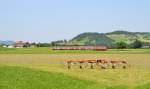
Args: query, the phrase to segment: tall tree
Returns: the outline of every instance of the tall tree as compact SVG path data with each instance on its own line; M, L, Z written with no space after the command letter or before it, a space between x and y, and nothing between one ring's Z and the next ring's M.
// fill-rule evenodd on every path
M133 43L133 48L141 48L142 46L142 42L138 40L135 40Z
M116 43L116 47L119 49L123 49L127 47L127 43L123 41L118 42Z

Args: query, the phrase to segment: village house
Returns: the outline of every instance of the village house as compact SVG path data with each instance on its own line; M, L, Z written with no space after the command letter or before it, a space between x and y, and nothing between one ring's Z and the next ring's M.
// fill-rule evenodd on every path
M20 41L19 41L15 43L14 46L16 48L23 48L26 44L26 42Z
M31 47L31 44L28 42L19 41L17 42L13 45L15 48L23 48L26 47L24 48ZM32 46L33 48L33 45Z
M3 48L32 48L36 47L36 43L32 43L20 41L15 42L14 44L8 45L4 45Z

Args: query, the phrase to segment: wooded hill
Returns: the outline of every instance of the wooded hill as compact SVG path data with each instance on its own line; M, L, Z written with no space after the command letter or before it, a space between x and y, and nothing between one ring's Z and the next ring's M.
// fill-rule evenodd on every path
M75 37L69 41L68 42L67 44L70 45L105 45L110 46L117 42L122 41L127 42L125 43L129 44L133 43L136 40L138 40L144 43L150 43L150 33L148 32L136 32L120 31L113 31L115 32L103 33L95 33L89 32L80 34Z

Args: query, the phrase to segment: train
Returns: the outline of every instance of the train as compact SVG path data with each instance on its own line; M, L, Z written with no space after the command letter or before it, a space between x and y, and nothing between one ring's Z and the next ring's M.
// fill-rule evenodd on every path
M55 46L51 49L54 50L89 50L102 51L106 51L108 48L105 46Z

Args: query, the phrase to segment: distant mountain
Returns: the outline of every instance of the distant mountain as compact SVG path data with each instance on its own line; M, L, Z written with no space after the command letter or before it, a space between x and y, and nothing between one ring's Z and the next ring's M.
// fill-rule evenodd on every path
M78 35L72 39L66 44L71 45L105 45L109 46L118 41L124 41L129 44L131 43L137 39L143 42L149 42L150 44L150 33L146 32L136 32L120 31L113 31L115 32L103 33L91 33L93 32L83 33Z
M0 44L9 45L11 45L15 43L14 41L0 41Z

